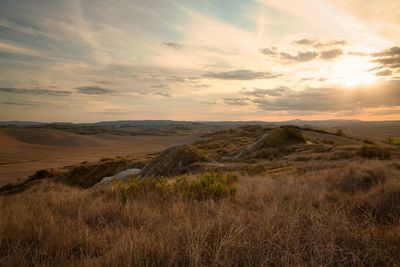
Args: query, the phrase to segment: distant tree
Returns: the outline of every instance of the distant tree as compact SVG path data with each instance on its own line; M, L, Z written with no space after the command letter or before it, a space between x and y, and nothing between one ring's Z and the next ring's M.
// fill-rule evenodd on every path
M336 135L341 136L345 136L345 135L342 129L338 129L336 132Z

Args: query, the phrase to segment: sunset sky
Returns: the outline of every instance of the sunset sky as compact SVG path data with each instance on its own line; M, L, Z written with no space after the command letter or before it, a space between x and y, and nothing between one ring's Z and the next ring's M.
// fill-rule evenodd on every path
M110 120L151 119L198 120L262 120L267 121L333 119L389 120L400 119L400 0L214 0L67 0L0 0L0 120L22 120L88 122Z

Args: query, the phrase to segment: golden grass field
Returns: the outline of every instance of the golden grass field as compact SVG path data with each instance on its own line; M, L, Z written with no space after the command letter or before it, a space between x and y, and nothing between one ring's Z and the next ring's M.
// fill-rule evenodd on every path
M311 163L303 170L303 174L260 175L254 176L239 175L234 196L223 194L225 183L216 188L214 183L188 187L168 187L175 180L169 180L168 184L148 182L124 186L117 184L109 188L93 188L86 190L46 181L32 187L23 193L0 197L0 266L324 266L396 266L400 264L400 209L400 166L398 162L388 161L363 160L354 162ZM198 175L189 179L199 179Z

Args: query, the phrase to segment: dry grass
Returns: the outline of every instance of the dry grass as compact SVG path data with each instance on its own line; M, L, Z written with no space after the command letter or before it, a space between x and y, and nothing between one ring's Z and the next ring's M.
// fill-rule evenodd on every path
M210 197L197 198L188 198L179 190L172 194L166 194L149 186L144 194L127 195L125 200L121 199L119 189L93 189L85 190L48 182L44 182L20 194L0 197L0 266L257 266L395 266L400 264L400 230L399 219L400 171L393 162L366 161L357 163L337 164L321 167L319 171L311 171L314 165L300 174L276 176L242 177L236 182L227 178L229 182L238 183L235 196L214 199ZM351 183L350 190L341 187L346 180ZM166 180L166 184L177 183L177 180ZM212 181L220 178L206 178Z

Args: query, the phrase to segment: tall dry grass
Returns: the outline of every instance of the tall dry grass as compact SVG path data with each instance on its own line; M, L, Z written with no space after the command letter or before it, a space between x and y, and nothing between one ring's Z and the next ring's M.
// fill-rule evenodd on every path
M400 264L400 198L400 172L392 162L367 161L359 163L348 163L316 171L309 170L303 174L270 178L266 177L239 177L236 196L215 200L211 197L201 201L186 197L178 192L171 194L152 193L128 195L122 202L119 189L108 190L96 189L84 190L47 182L21 193L0 198L0 266L7 266L395 266ZM350 181L351 187L342 186Z

